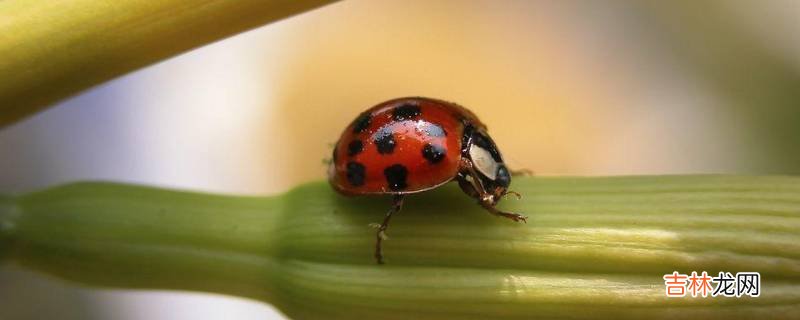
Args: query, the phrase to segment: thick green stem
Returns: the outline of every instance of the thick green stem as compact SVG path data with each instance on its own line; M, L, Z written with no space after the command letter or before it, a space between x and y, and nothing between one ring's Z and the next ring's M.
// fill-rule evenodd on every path
M17 203L23 214L11 219L8 224L13 225L13 257L21 264L77 281L109 286L150 288L159 287L208 291L255 296L265 295L271 291L266 277L274 272L274 242L270 239L281 204L278 198L229 197L171 191L107 183L79 183L19 197Z
M0 2L0 92L0 127L26 116L60 99L117 76L210 42L332 2L332 0L203 0L199 1L165 0L4 0Z
M452 185L429 193L409 197L402 212L393 219L385 249L387 265L377 266L372 257L374 234L368 223L379 221L390 203L388 198L345 198L333 193L324 182L308 184L280 196L259 198L211 195L105 183L80 183L13 198L0 198L0 248L16 263L85 284L133 288L161 288L209 291L249 297L272 303L294 318L428 318L432 319L557 317L564 318L666 318L697 316L704 318L747 317L785 318L800 313L800 177L661 176L647 177L577 178L527 178L514 180L513 188L526 196L523 200L506 199L501 207L529 215L528 224L520 224L490 216ZM665 298L664 273L760 271L763 283L759 298Z

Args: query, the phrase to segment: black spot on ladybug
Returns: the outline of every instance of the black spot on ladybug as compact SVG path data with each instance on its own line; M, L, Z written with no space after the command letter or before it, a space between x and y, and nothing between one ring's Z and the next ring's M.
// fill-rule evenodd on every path
M394 150L396 143L392 132L390 128L385 128L376 133L374 141L378 151L381 154L391 154Z
M361 140L356 139L352 141L351 141L348 146L348 156L353 156L358 154L363 151L363 144Z
M367 129L370 124L371 120L371 115L367 113L363 113L357 117L353 123L353 133L360 133Z
M422 150L422 154L425 159L431 164L435 164L441 161L445 157L446 153L446 149L439 145L426 144Z
M338 144L336 144L333 149L332 154L332 160L335 164L337 162Z
M393 119L397 121L402 121L411 119L416 117L421 114L421 110L419 106L415 104L409 103L405 103L395 108L392 112Z
M428 136L435 137L443 137L447 134L445 130L440 126L436 124L432 123L425 123L421 130L427 134Z
M365 178L365 167L363 164L356 162L348 162L346 166L346 171L347 169L346 175L348 182L353 186L360 186L364 184Z
M408 173L406 167L400 164L395 164L388 167L384 170L384 174L386 178L389 188L394 191L398 191L403 190L407 188L407 183L406 181Z

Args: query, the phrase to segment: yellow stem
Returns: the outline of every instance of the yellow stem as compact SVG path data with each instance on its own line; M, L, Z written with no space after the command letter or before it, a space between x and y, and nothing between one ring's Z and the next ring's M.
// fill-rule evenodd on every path
M0 0L0 128L39 110L56 101L125 73L213 41L332 2L333 0L211 0L196 1L169 0Z

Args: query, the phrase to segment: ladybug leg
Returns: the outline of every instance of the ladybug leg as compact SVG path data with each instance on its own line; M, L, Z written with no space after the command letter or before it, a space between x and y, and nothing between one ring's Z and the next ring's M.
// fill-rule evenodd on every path
M495 207L496 200L493 200L494 196L486 191L481 183L481 182L477 173L472 165L471 161L464 159L461 164L462 172L466 171L466 174L460 174L458 177L459 184L466 193L478 199L479 204L493 215L500 216L514 220L516 222L526 222L527 217L520 214L508 212L500 210ZM466 191L471 185L474 191ZM507 193L517 194L512 191ZM467 179L467 175L472 179Z
M510 194L515 196L518 200L520 200L522 199L522 195L515 191L508 190L502 193L504 194L501 195L505 196Z
M460 165L459 184L464 191L468 194L476 198L480 199L483 194L488 194L485 189L471 161L467 159L462 158ZM468 186L472 186L472 191L467 191L469 190Z
M520 214L502 211L496 208L494 205L487 201L479 201L480 205L486 209L486 210L495 215L500 216L514 220L516 222L527 222L527 217Z
M398 194L393 197L391 209L387 212L385 217L383 221L378 228L376 236L375 258L378 264L383 264L382 241L387 239L385 232L388 227L392 214L396 213L400 211L403 205L404 195Z

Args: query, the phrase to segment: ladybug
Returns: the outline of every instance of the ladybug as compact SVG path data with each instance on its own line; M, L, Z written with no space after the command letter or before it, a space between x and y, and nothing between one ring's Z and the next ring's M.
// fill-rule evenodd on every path
M401 210L405 196L433 189L451 181L456 180L463 191L489 212L519 222L526 222L526 216L499 210L494 206L507 194L520 195L508 190L511 180L511 174L495 144L488 134L486 126L469 110L455 103L423 97L406 97L383 102L361 113L344 131L335 146L328 174L330 183L337 192L348 196L367 195L392 195L392 205L378 229L374 256L379 264L383 264L382 244L391 216Z

